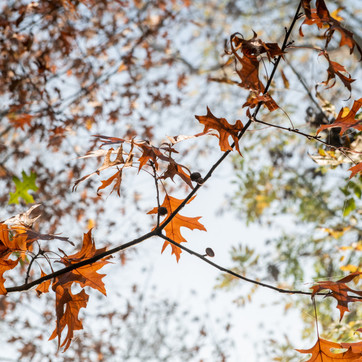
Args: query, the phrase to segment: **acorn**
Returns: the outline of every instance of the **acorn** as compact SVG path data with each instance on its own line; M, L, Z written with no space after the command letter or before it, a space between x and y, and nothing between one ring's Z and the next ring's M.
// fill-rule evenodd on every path
M199 184L202 184L204 181L204 179L202 178L200 173L198 172L194 172L190 175L190 179L195 182Z
M167 214L168 212L166 208L164 207L159 207L158 210L158 214L161 216L163 216Z
M197 181L200 177L201 179L201 174L198 172L194 172L192 173L191 173L190 177L192 181Z
M214 257L215 255L214 251L210 248L206 248L205 251L206 255L210 257Z

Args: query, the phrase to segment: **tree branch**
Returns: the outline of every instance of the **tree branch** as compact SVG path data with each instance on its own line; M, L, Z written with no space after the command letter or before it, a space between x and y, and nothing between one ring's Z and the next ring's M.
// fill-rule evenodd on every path
M12 292L28 290L34 286L68 272L83 266L89 265L99 260L125 249L140 243L141 242L156 235L163 237L162 231L173 219L202 186L212 175L215 170L225 159L231 151L224 152L224 153L210 169L205 177L203 178L204 182L201 184L197 184L195 188L191 191L183 201L169 216L163 223L152 231L142 236L127 243L99 254L93 257L74 264L47 275L32 282L23 284L24 285L7 288L8 293ZM301 1L300 2L290 26L285 35L282 47L282 52L287 48L289 37L297 20L300 16ZM265 95L268 91L273 79L282 56L281 54L276 60L264 91ZM238 136L238 141L245 135L246 131L250 126L253 119L249 119L247 123L239 133ZM252 117L255 120L262 104L258 103ZM244 277L245 281L255 282L250 279ZM235 142L230 147L235 148ZM278 290L278 288L272 287L272 289ZM176 243L178 247L180 245ZM222 270L228 270L223 268ZM300 294L304 294L301 291Z
M294 290L279 288L269 284L265 283L252 279L246 277L209 260L206 256L192 250L179 243L178 243L166 236L161 233L157 235L163 239L185 251L191 255L195 256L200 259L217 269L221 271L231 275L237 278L256 285L270 289L271 289L280 293L287 294L293 294L312 295L312 292L307 292L298 290ZM330 296L330 293L321 293L319 292L314 295ZM354 298L362 300L362 297L356 296L352 296Z

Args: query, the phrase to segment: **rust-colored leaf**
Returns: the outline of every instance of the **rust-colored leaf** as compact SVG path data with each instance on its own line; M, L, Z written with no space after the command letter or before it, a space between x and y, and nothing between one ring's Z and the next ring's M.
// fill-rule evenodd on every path
M7 115L13 127L18 128L22 128L20 129L24 130L25 125L30 126L31 124L31 122L34 116L33 116L29 114L17 114L11 113Z
M5 289L4 284L6 280L3 276L4 273L9 270L13 269L18 264L18 260L4 259L0 259L0 295L4 295L7 294L6 287Z
M308 349L296 349L300 353L307 353L305 354L311 353L312 355L310 359L306 362L332 362L336 361L341 362L347 362L358 361L361 357L361 353L356 353L350 349L345 352L335 353L331 350L335 349L339 349L348 348L342 346L342 344L337 343L318 338L317 342L312 348Z
M362 274L362 272L355 272L335 282L331 281L320 281L315 285L311 287L312 291L312 298L319 292L326 289L330 290L330 295L338 301L337 307L340 311L340 320L342 319L345 312L350 310L348 308L348 303L355 302L360 302L362 301L347 293L353 293L359 296L362 296L362 291L355 290L348 287L346 284Z
M160 178L163 179L171 178L171 180L173 180L175 176L176 175L177 175L188 185L192 188L193 188L193 186L190 178L190 174L185 172L183 169L186 168L185 166L178 164L173 160L171 160L166 171L164 173Z
M353 105L351 110L350 110L346 116L343 116L344 111L343 107L340 111L336 120L331 124L323 125L318 129L317 134L318 134L322 131L329 128L337 128L337 127L341 128L340 135L343 135L344 132L350 128L353 128L359 131L362 131L362 124L360 120L355 119L357 111L362 107L362 98L361 98L357 100L355 100Z
M177 214L172 220L164 229L167 237L168 237L178 243L187 242L187 241L181 234L181 227L185 227L192 230L196 229L206 231L205 227L198 221L202 217L188 217ZM169 217L178 207L184 200L175 198L168 195L166 195L161 207L166 208L167 214L165 219L166 221ZM168 245L171 245L172 250L172 254L175 254L177 261L179 261L182 250L178 247L165 241L162 248L162 253ZM158 214L158 208L156 207L147 213L149 214ZM194 195L187 203L190 203L195 197Z
M153 146L146 142L138 142L137 146L142 149L142 154L140 158L139 159L139 171L146 165L148 161L152 161L155 165L156 169L158 169L158 164L157 159L161 159L162 160L167 161L170 159L162 153L159 148Z
M57 277L53 283L52 288L56 294L56 310L57 318L56 327L49 339L53 339L58 336L58 348L64 347L64 351L68 348L73 337L73 332L83 328L78 316L80 308L86 307L89 297L83 289L80 293L73 295L71 289L73 283L79 283L82 288L88 286L99 291L106 296L106 290L102 280L105 274L98 274L97 271L109 262L104 258L93 263L73 270ZM105 248L100 249L96 249L91 234L91 229L88 233L84 234L82 247L80 251L72 255L62 257L61 261L65 266L69 266L105 252ZM67 327L67 334L62 344L61 342L61 334L65 327Z
M251 92L249 97L242 107L246 107L253 108L259 103L264 103L267 107L270 112L271 112L279 108L279 107L272 97L268 94L260 95L256 95L252 92Z
M281 49L277 43L266 43L257 37L257 35L253 30L253 37L247 40L240 37L235 34L232 37L232 42L235 46L234 50L240 49L245 56L250 58L254 58L264 53L266 54L269 60L277 56L285 54Z
M120 195L120 187L122 179L122 168L121 170L117 170L117 172L106 180L103 180L101 181L102 185L98 187L97 192L98 195L100 195L99 192L100 190L104 189L110 185L113 183L111 182L115 182L112 190L111 193L116 190L116 191L119 197Z
M236 68L236 71L241 81L238 85L255 93L257 97L266 97L263 101L270 111L278 108L278 106L269 94L264 95L265 87L259 78L259 63L258 56L265 52L270 62L273 57L284 54L277 43L265 43L260 39L257 38L257 34L254 32L253 38L246 40L240 37L235 34L231 36L231 50L234 56L235 61L239 62L242 68ZM242 56L238 55L238 50L241 50Z
M58 336L58 348L64 347L64 351L68 349L73 338L75 330L81 330L83 327L82 323L79 319L79 310L86 307L89 297L83 289L80 293L73 295L69 287L64 287L56 283L56 287L53 286L53 289L56 294L56 310L57 320L56 327L49 339L52 340ZM65 327L67 327L67 334L62 343L61 342L61 335Z
M0 294L6 294L6 288L4 287L5 279L3 275L6 271L13 269L18 263L21 258L25 259L26 255L26 251L30 249L32 243L35 239L29 240L26 231L26 227L19 227L11 228L7 225L3 223L0 223ZM15 260L10 259L13 252L17 252L21 255Z
M342 26L340 22L330 14L324 1L325 0L316 0L316 9L310 9L310 0L303 0L302 3L306 16L306 18L302 24L299 30L301 36L304 36L302 30L302 25L311 25L316 24L320 30L324 25L328 25L328 28L324 34L324 36L326 39L326 47L327 47L333 35L336 30L341 34L340 46L347 45L350 49L351 55L355 47L357 48L362 58L362 49L353 37L353 33Z
M355 177L354 176L358 173L362 173L362 162L361 162L356 165L348 169L350 170L347 171L351 171L351 174L349 178Z
M123 156L123 148L122 146L116 149L116 158L112 161L110 160L111 156L114 152L114 151L113 147L106 151L100 150L99 149L100 152L93 153L80 157L81 158L93 157L97 157L105 154L105 158L104 158L102 166L101 166L95 171L75 181L73 188L73 190L75 190L80 182L84 181L92 176L96 174L98 174L102 171L111 167L121 165L125 163Z
M354 353L358 354L359 353L361 357L360 357L362 361L362 340L361 342L349 343L341 343L341 347L344 348L346 348L350 350Z
M43 293L47 293L49 292L49 288L51 283L51 280L47 280L38 285L38 287L36 289L37 294L40 295ZM41 268L41 277L47 276L46 275Z
M233 137L232 138L235 144L235 147L241 156L238 141L238 134L243 128L243 123L239 120L233 125L229 124L225 118L218 118L213 115L207 106L207 114L204 116L195 116L200 123L204 125L204 129L202 134L207 134L209 130L216 130L220 135L212 134L219 138L219 144L221 151L227 151L232 149L229 143L229 137Z
M327 86L329 84L330 80L333 80L332 84L327 88L332 88L335 84L336 80L336 76L341 80L346 88L351 92L351 84L356 80L351 78L351 76L342 65L336 62L330 60L328 53L324 52L322 54L327 60L329 64L327 71L328 75L327 81L321 82ZM342 72L346 73L348 76L342 74Z
M106 295L106 290L102 280L105 274L98 274L97 271L109 262L103 259L92 263L92 264L77 268L58 277L56 284L64 285L70 283L77 282L82 287L88 286L98 290L103 294ZM96 249L91 233L92 229L87 232L89 233L84 234L82 247L80 251L72 255L62 257L61 261L66 267L100 254L106 250L106 248Z

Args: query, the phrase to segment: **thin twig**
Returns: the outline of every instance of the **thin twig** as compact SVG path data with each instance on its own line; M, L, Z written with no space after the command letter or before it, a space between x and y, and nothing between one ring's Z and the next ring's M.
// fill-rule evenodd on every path
M154 163L151 159L150 162L150 163L153 170L153 175L155 184L156 192L156 198L158 210L157 215L157 221L156 228L158 228L160 223L160 212L159 214L160 206L160 197L158 183L158 177L156 168Z
M221 271L231 275L237 278L256 285L270 289L271 289L280 293L287 294L293 294L312 295L312 292L307 292L298 290L294 290L279 288L272 285L248 278L231 270L224 267L212 261L204 255L194 251L185 246L181 244L176 242L168 237L161 233L157 235L163 239L185 251L191 255L195 256L200 259ZM318 292L320 293L315 293L315 295L321 295L325 297L332 295L329 293L322 293ZM354 296L354 298L361 299L362 301L362 297Z
M71 265L67 267L60 269L43 277L37 279L29 283L26 283L22 285L6 288L7 293L23 291L28 290L37 285L43 282L54 278L81 267L92 264L106 257L133 246L140 243L145 240L157 235L157 229L156 229L144 235L129 242L99 254L93 257Z

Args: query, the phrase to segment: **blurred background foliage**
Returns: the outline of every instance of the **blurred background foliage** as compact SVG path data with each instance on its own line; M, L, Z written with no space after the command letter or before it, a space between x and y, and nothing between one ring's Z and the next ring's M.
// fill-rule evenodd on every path
M53 0L37 2L1 1L0 28L1 114L0 135L0 202L6 209L2 219L20 211L19 206L7 204L14 187L13 176L36 173L37 191L31 194L45 208L40 227L50 233L60 232L68 236L79 236L86 228L96 225L106 236L117 230L117 240L107 236L103 245L111 245L123 236L130 237L150 228L139 224L138 212L148 210L153 201L146 187L132 187L132 179L124 180L122 198L116 202L105 201L94 193L95 181L91 180L76 193L70 193L71 185L85 170L85 165L73 159L97 147L90 136L98 133L112 136L144 138L157 145L165 135L196 133L194 115L203 113L208 104L212 112L231 121L244 117L243 105L248 96L248 91L222 81L237 79L233 66L228 63L224 51L229 35L238 31L247 39L255 32L266 42L280 42L295 11L296 1L251 0L245 1L161 1ZM255 274L261 279L292 288L300 288L303 281L336 279L348 272L361 270L361 175L349 180L345 158L334 149L296 135L258 124L249 130L241 143L243 157L235 156L232 160L236 193L229 195L224 213L232 211L245 223L279 231L279 237L266 239L261 248L242 240L230 250L230 267L242 274ZM284 73L272 82L271 94L281 108L272 113L260 112L260 120L314 134L320 125L332 121L341 106L351 106L350 94L337 79L336 87L328 89L319 83L327 78L327 65L312 48L323 46L315 27L309 27L302 39L295 28L293 35L294 47L289 50L280 68ZM324 338L352 341L358 337L352 333L359 327L362 312L352 305L343 325L336 322L335 302L327 299L317 303ZM335 0L326 2L354 33L358 43L362 46L361 13L358 0ZM340 62L357 81L353 85L352 99L361 93L361 67L358 54L349 55L348 49L338 48L338 40L332 40L329 48L334 61ZM182 154L195 170L205 171L214 152L213 145L206 143L201 146L182 149ZM300 310L305 324L303 337L313 337L314 320L304 315L313 315L311 300L303 297L291 305L281 297L280 304ZM362 144L362 134L351 130L341 138L333 129L322 133L323 140L336 147ZM267 353L281 361L297 360L286 337L285 341L270 341ZM11 312L21 308L20 304L2 299L3 316L0 325L13 319ZM217 287L222 291L234 288L234 278L220 276ZM236 302L241 306L252 300L256 288L250 287L249 295L241 295ZM16 321L17 328L31 328L30 321ZM30 349L38 343L24 338L23 345ZM127 224L112 215L130 215ZM270 74L270 66L266 65L261 74ZM20 206L26 208L26 202L21 199Z

